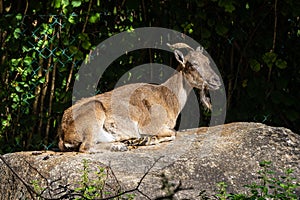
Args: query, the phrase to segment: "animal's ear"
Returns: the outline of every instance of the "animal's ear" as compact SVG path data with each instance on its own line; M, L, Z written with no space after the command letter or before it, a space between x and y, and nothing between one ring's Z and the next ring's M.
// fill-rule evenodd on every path
M198 47L197 47L196 51L201 52L199 53L203 53L204 48L200 46Z
M181 51L177 50L174 51L175 57L179 63L181 63L182 66L184 66L185 60L184 61L184 56Z

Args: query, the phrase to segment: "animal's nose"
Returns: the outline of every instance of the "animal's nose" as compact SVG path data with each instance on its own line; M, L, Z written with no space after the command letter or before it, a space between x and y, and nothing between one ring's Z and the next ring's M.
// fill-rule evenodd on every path
M220 81L219 77L211 77L209 81L209 89L214 90L215 90L219 89L221 85L221 81Z

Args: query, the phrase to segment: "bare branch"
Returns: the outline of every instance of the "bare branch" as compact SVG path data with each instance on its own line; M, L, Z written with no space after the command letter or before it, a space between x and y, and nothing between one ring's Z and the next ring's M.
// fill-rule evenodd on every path
M154 162L144 174L139 181L137 186L133 189L122 192L114 196L113 196L106 198L101 199L103 200L107 200L116 198L122 196L122 195L134 192L138 192L139 193L148 199L152 199L149 197L141 191L140 190L139 188L141 185L146 176L150 173L151 170L155 165L163 156L162 156L158 158L154 161Z
M15 170L11 167L9 163L7 163L7 162L1 154L0 157L0 158L2 161L7 167L21 182L26 188L30 195L33 200L34 198L34 194L37 195L38 195L34 190L31 185L26 182Z
M66 199L78 197L84 198L83 194L70 188L70 184L62 185L59 184L56 188L53 189L53 184L54 184L61 180L61 178L53 181L50 181L39 172L38 170L25 160L25 161L29 166L30 168L35 170L42 178L46 180L47 186L39 193L34 190L33 186L21 177L5 160L1 154L0 158L3 162L8 168L22 183L26 188L30 195L32 199L39 198L46 200L53 200ZM148 195L143 192L140 188L146 177L150 172L156 164L163 156L162 156L154 160L153 164L148 168L138 182L136 187L132 189L122 192L118 189L116 195L104 198L101 198L101 200L105 200L114 199L122 196L128 194L135 192L140 194L146 199L152 199ZM184 190L193 189L191 188L182 188L181 181L176 185L172 191L166 196L162 196L155 199L164 199L169 197L173 197L177 192ZM117 184L120 185L120 184L114 173L112 169L109 166L106 168L108 172L110 170L111 175L117 180ZM108 178L108 176L105 177Z

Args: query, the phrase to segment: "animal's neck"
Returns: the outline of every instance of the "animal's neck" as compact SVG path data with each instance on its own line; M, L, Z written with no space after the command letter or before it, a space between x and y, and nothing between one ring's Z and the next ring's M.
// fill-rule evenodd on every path
M181 110L182 110L187 100L187 98L192 88L186 80L184 79L182 71L177 71L174 75L170 77L167 81L162 84L163 85L169 88L176 96L179 102Z

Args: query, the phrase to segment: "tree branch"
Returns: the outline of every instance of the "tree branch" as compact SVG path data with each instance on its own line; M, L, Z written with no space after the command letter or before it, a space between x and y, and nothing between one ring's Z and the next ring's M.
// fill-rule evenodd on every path
M133 189L122 192L114 196L113 196L106 198L101 199L103 200L107 200L116 198L121 196L125 194L131 193L136 191L140 193L142 195L148 199L152 199L149 197L141 191L140 190L139 188L141 185L146 176L148 175L151 170L155 165L163 156L162 156L160 157L154 161L154 162L144 174L139 181L137 186Z
M1 154L0 157L0 158L2 161L7 167L21 182L26 188L28 191L32 199L34 199L34 194L36 194L37 196L37 194L34 190L31 185L26 182L18 173L14 170L4 158Z

